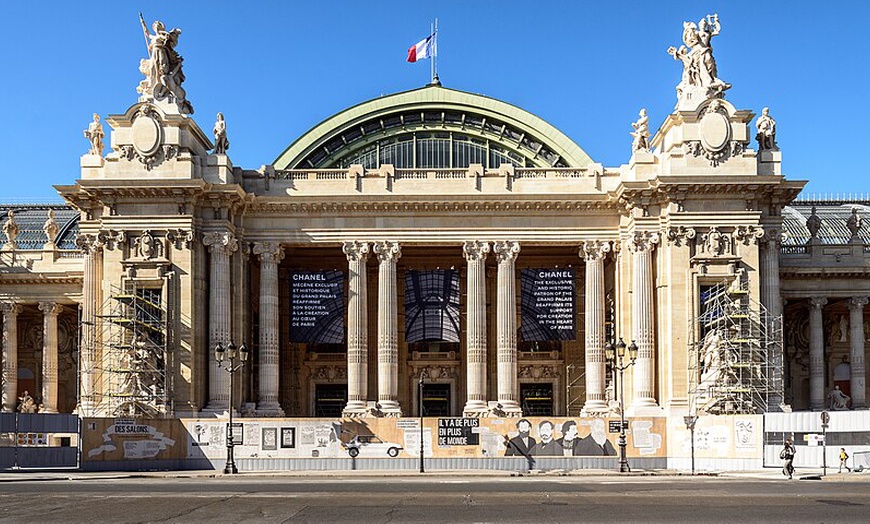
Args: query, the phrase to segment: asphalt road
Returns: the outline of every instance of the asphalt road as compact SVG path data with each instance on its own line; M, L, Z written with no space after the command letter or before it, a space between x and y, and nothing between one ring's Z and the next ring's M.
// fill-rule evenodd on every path
M870 482L858 481L847 482L725 479L702 477L437 477L292 478L247 476L242 478L161 478L0 483L0 522L325 522L383 523L388 522L525 522L534 523L557 522L867 522L870 518Z

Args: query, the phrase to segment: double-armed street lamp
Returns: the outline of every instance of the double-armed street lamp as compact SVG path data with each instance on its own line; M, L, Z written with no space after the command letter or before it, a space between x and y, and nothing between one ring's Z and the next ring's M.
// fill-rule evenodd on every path
M624 364L623 360L625 356L626 348L626 344L620 336L618 343L609 342L605 347L605 356L607 360L611 365L614 372L619 371L619 391L620 413L620 430L618 443L620 456L619 461L619 473L630 472L630 468L627 460L626 451L627 444L625 431L626 427L624 411L624 370L635 364L637 358L638 348L634 339L628 347L629 357L629 362Z
M244 343L237 349L234 343L229 342L225 349L219 342L215 348L215 358L219 369L229 372L230 378L229 403L229 422L227 428L227 459L223 474L236 474L238 471L234 459L234 445L233 420L234 398L234 382L235 372L244 367L249 355L248 348ZM235 364L237 358L239 363Z

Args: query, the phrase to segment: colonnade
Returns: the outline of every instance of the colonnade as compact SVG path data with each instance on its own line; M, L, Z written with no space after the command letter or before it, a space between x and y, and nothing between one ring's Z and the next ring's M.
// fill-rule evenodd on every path
M28 392L41 403L40 413L58 413L58 316L63 310L63 306L55 302L40 302L36 305L43 315L42 346L41 391ZM19 398L18 391L18 341L19 337L18 326L18 318L23 309L23 304L4 302L0 306L3 317L2 328L2 407L2 412L13 412L17 410Z
M828 408L825 387L826 367L824 329L824 307L829 303L826 296L812 296L808 300L809 312L809 407L813 410L822 410ZM868 296L855 296L848 299L849 318L848 325L851 402L851 409L861 409L866 407L865 352L864 307L868 302ZM844 341L846 333L841 333Z
M493 412L502 416L521 416L517 354L516 260L521 250L520 243L512 241L489 242L472 240L463 243L462 251L467 263L466 340L466 397L463 412L464 416L483 416ZM348 241L341 246L348 262L347 361L348 399L344 416L364 416L369 413L368 354L368 288L366 280L366 265L371 253L378 259L377 334L377 408L381 416L402 416L403 410L399 402L398 320L396 268L402 253L400 243L388 241L374 242ZM586 400L583 412L599 413L608 410L605 400L606 368L604 357L605 334L605 257L611 250L611 242L593 240L581 243L580 252L586 267L585 326ZM278 301L278 264L283 257L283 249L276 243L257 243L252 250L260 259L260 332L258 414L275 416L283 413L279 404L278 357L279 340ZM640 349L635 373L633 398L640 407L657 405L653 393L654 345L652 301L653 282L651 253L658 241L657 233L643 233L628 242L633 255L635 297L633 301L634 337ZM210 348L230 341L229 288L229 257L239 246L232 233L209 233L203 238L211 253L209 329ZM496 322L496 399L492 403L487 397L487 332L485 263L491 252L497 259ZM228 408L227 374L219 371L210 350L208 411Z

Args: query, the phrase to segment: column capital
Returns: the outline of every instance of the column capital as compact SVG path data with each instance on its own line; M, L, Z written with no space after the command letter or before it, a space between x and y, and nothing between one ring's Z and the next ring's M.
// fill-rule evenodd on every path
M345 241L342 246L342 250L349 262L364 262L368 260L371 250L370 244L367 242L351 241Z
M493 247L493 251L497 256L498 263L507 262L513 262L517 257L521 249L519 243L515 241L499 241L494 243Z
M21 304L4 302L0 304L0 311L2 311L5 316L16 316L21 313L23 309Z
M824 297L817 296L815 297L810 297L809 302L813 309L820 309L828 303L828 299Z
M284 257L284 250L281 244L269 242L260 242L254 244L253 250L253 254L259 256L262 262L271 261L269 262L279 263Z
M488 254L491 250L489 242L483 242L476 240L472 241L465 241L463 244L463 254L468 262L479 260L481 261L485 260Z
M628 243L628 247L631 252L651 252L660 241L660 236L658 232L644 231L635 231L629 238Z
M80 234L76 236L75 243L76 247L83 251L87 255L92 255L103 247L104 243L100 240L98 236L91 234Z
M239 245L238 240L232 232L210 232L203 235L203 244L208 247L210 252L213 253L218 252L223 254L230 255L239 249Z
M63 310L63 306L54 302L40 302L38 307L45 315L50 316L56 316Z
M862 310L864 306L868 304L868 296L855 296L850 299L848 303L849 310Z
M777 227L765 227L763 234L758 241L769 248L779 249L780 246L783 240L783 233L781 229Z
M401 256L401 247L399 243L390 241L380 241L373 244L373 248L380 262L390 261L395 263Z
M602 259L612 250L610 241L592 240L586 240L581 243L579 254L586 260L598 260Z

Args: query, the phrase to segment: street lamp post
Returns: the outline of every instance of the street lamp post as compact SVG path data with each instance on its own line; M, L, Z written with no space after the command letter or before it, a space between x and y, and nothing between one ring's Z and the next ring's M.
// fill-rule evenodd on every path
M424 424L423 415L423 392L424 380L426 376L425 371L421 370L419 379L418 396L419 427L420 435L419 467L420 473L425 473L424 464L424 442L423 429L424 431L423 422Z
M236 346L231 342L224 348L219 342L215 348L215 356L218 368L229 373L230 377L229 404L229 422L227 428L227 459L223 474L237 474L238 470L234 460L234 446L233 421L234 397L234 379L236 371L243 368L248 358L249 352L247 346L243 343L236 354ZM239 363L235 364L238 357ZM225 366L225 358L227 362Z
M627 459L626 451L627 443L625 430L624 399L624 370L635 364L637 356L638 348L634 340L628 348L630 361L623 365L623 359L625 355L626 345L621 336L615 345L611 342L605 346L605 357L610 362L614 372L619 371L619 385L620 391L619 395L620 407L620 430L618 443L620 456L619 465L619 473L630 472L630 468Z
M684 417L684 421L687 427L690 431L691 446L691 474L694 475L695 473L695 444L694 433L695 427L697 420L697 415L688 415Z

